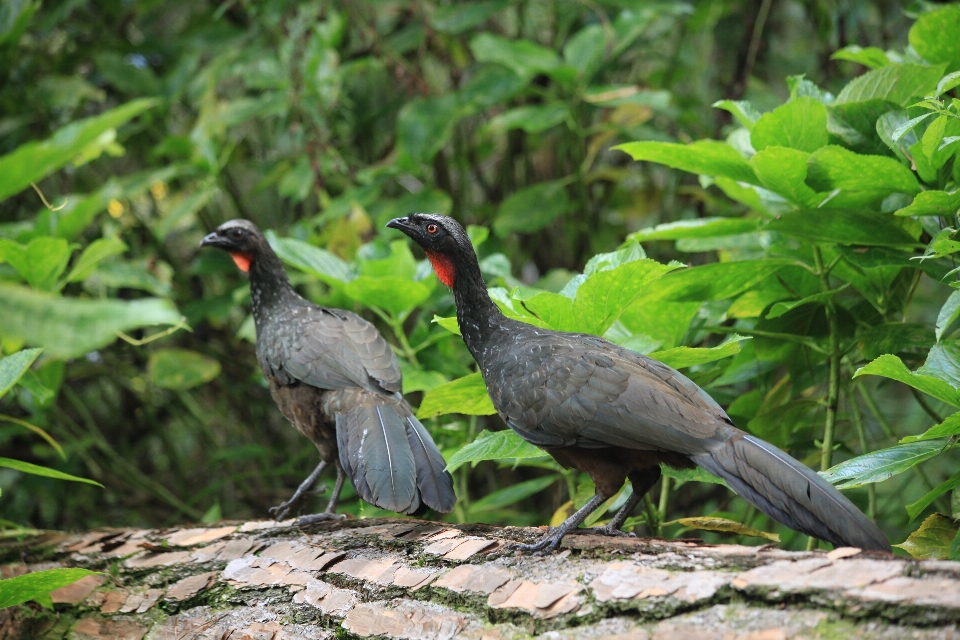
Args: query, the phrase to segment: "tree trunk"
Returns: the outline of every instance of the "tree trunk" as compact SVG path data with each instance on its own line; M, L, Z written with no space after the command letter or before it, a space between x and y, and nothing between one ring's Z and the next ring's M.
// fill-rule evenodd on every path
M512 541L534 541L542 530L471 525L451 526L409 519L347 520L302 528L267 521L173 530L106 530L73 535L50 534L4 551L3 577L59 566L76 566L106 571L108 575L90 576L53 594L54 613L32 603L0 611L0 638L140 639L282 640L380 636L389 638L502 640L540 635L551 640L594 638L642 640L770 640L792 638L957 638L960 619L960 562L910 560L850 549L821 552L788 552L774 548L578 535L567 536L562 552L541 557L515 554L508 546Z

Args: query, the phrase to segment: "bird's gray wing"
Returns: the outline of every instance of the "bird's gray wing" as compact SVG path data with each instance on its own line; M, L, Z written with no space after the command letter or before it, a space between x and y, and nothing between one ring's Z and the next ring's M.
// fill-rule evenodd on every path
M703 391L683 375L662 363L622 349L596 337L571 334L577 339L554 344L534 342L520 345L487 374L491 377L488 388L501 415L515 431L532 443L542 446L620 446L628 448L666 450L690 455L707 451L720 445L718 427L729 422L723 410Z
M396 357L389 345L373 325L355 314L347 311L322 308L310 305L293 308L271 323L270 330L258 338L258 357L263 368L279 378L288 377L322 389L336 389L356 387L393 394L401 391L401 375Z

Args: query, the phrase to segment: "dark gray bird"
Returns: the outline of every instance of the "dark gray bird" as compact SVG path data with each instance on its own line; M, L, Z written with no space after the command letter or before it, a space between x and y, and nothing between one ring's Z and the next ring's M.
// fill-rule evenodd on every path
M617 536L626 518L661 475L660 462L682 469L700 466L725 480L735 491L766 514L789 527L838 545L890 552L890 544L878 527L818 474L774 446L736 428L720 406L691 380L664 364L591 335L545 330L505 317L489 297L472 245L462 227L454 219L439 215L415 214L391 220L386 226L400 230L424 248L442 282L453 288L462 338L479 365L490 396L501 418L522 438L546 451L565 467L587 472L597 486L594 498L536 544L519 546L529 551L556 550L565 534L580 526L584 519L630 480L634 492L610 523L596 531Z
M394 352L372 324L352 312L321 307L305 300L293 290L281 262L258 228L247 220L231 220L203 239L200 246L213 246L227 251L241 270L250 276L252 312L257 334L256 353L274 399L286 418L317 446L322 461L288 501L270 510L280 520L306 495L326 466L333 464L337 470L336 484L325 512L301 518L299 524L333 518L345 476L349 476L360 496L372 505L402 513L421 513L428 507L440 512L451 512L456 502L452 481L440 452L401 394L401 375Z

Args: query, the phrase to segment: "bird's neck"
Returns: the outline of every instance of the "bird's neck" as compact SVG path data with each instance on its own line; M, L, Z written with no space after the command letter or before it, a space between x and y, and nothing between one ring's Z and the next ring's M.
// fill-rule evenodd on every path
M271 319L274 310L286 304L297 303L303 300L294 290L279 258L272 250L263 251L251 262L250 269L251 309L258 332Z
M456 260L456 279L452 287L456 303L458 324L461 331L462 338L475 360L483 367L487 354L487 348L492 335L502 330L506 319L497 306L490 298L475 255L472 251Z

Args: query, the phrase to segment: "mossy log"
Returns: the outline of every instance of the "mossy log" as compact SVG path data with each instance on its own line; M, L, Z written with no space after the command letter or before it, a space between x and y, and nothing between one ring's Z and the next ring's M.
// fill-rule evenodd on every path
M164 530L111 529L78 534L47 534L3 549L3 577L54 567L73 566L104 571L53 593L54 612L32 603L0 611L0 639L45 638L148 640L295 640L365 637L492 640L537 637L553 640L603 638L621 640L772 640L792 638L957 638L960 619L960 562L912 560L848 548L825 552L789 552L768 546L707 545L690 542L569 535L560 553L544 556L517 555L509 544L536 540L542 530L471 525L454 526L409 519L351 520L299 528L288 522L261 521Z

